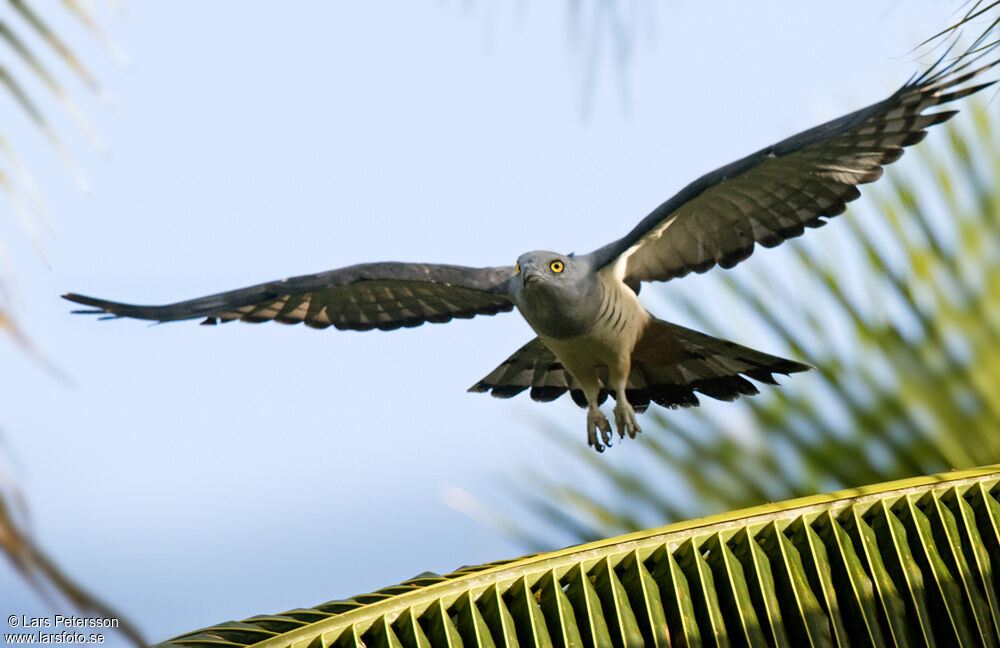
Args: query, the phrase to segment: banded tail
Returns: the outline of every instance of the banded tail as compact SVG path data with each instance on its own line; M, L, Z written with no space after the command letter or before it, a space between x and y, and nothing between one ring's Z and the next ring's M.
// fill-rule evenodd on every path
M742 395L754 395L760 392L747 378L770 384L777 384L773 374L789 374L809 370L809 365L771 355L654 318L637 343L632 355L632 365L626 392L627 399L638 413L647 409L651 402L667 408L699 406L696 392L720 400L731 401ZM509 398L529 389L532 400L548 402L568 393L581 408L587 405L583 392L575 380L543 342L537 337L521 348L488 375L470 388L469 392L490 392L494 397ZM604 402L609 394L607 368L599 369L601 383L600 402Z

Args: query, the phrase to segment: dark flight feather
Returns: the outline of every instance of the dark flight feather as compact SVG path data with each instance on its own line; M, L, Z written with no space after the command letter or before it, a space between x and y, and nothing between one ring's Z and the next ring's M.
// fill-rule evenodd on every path
M205 325L238 320L254 323L273 321L288 324L304 322L309 327L360 330L388 330L419 325L425 322L441 323L456 318L470 318L479 314L491 315L512 310L514 305L501 287L514 273L512 267L485 268L409 263L386 262L351 266L322 273L291 278L161 306L132 305L69 293L64 298L93 308L74 312L151 320L159 322L204 318Z
M992 85L996 81L958 88L999 64L1000 60L969 70L980 57L960 57L946 66L943 57L924 73L911 80L885 100L800 133L703 176L655 209L624 237L591 253L598 268L613 265L625 254L625 282L663 281L719 266L729 269L751 255L757 242L769 248L803 233L803 227L818 227L846 210L846 204L860 196L857 185L873 182L882 175L883 167L899 159L904 149L924 139L927 128L950 119L957 111L920 114L926 109L960 99Z

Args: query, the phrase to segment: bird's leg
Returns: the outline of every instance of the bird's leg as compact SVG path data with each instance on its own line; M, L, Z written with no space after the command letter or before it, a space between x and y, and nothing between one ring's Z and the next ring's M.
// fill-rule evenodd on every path
M600 452L604 451L605 446L610 446L610 442L612 437L612 429L607 419L596 405L590 404L588 407L587 418L588 440L588 445L593 446L596 451ZM597 433L599 429L603 440L603 444L598 440Z
M641 430L636 420L634 409L627 400L626 389L630 368L630 358L626 357L621 366L609 367L609 375L611 386L615 393L616 404L614 409L615 425L621 439L627 434L633 439Z
M592 446L597 452L603 452L605 447L610 445L612 434L611 427L607 419L600 410L598 401L599 393L599 384L596 371L593 371L592 375L588 376L589 380L583 381L579 380L588 404L587 423L588 445ZM602 444L597 435L598 430L601 434Z

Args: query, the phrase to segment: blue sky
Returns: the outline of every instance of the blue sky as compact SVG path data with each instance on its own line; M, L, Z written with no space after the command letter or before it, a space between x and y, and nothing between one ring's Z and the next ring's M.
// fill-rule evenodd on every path
M528 469L573 479L564 451L538 434L546 420L576 431L584 444L584 414L572 404L493 399L464 391L533 335L518 315L506 315L388 333L349 333L273 325L160 325L73 317L58 294L69 291L143 303L160 303L365 261L392 260L499 266L534 248L587 252L625 233L645 214L695 177L776 140L884 97L919 68L909 48L946 24L959 3L937 0L818 3L618 2L631 51L619 65L611 21L591 22L591 1L573 38L564 3L510 8L499 2L297 3L278 11L273 3L132 3L125 17L101 10L105 26L128 51L132 64L122 69L71 20L55 20L116 100L112 110L68 82L112 148L100 157L56 110L49 112L92 184L91 195L80 195L52 151L10 101L0 103L6 133L39 176L59 233L42 238L53 269L46 269L5 205L0 230L16 269L12 302L21 324L72 381L64 385L5 340L0 340L3 450L9 472L26 492L36 537L76 578L132 616L154 641L219 621L310 605L374 589L414 575L518 555L521 548L445 503L445 494L457 488L512 514L518 513L504 489ZM0 590L0 611L44 614L46 603L18 581ZM637 442L608 451L604 460L627 463L640 456ZM670 284L651 290L658 314L669 317ZM749 332L743 344L768 346ZM0 582L13 580L3 563Z

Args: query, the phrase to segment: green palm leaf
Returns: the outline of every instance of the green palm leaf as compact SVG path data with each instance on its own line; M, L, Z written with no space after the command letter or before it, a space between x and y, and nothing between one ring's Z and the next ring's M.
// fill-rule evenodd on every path
M1000 465L787 501L645 531L515 560L463 568L445 577L427 573L400 584L350 599L222 624L180 636L158 645L191 648L329 648L477 648L554 647L779 646L994 645L1000 638L1000 612L993 566L1000 558Z
M56 563L39 547L18 521L10 502L21 503L21 499L8 492L0 492L0 549L8 558L17 572L28 582L40 591L50 587L55 589L79 611L100 617L117 619L119 623L118 629L126 639L137 646L147 645L141 634L130 621L68 577Z
M0 65L0 83L11 97L24 111L49 142L82 188L86 190L86 180L54 129L44 115L46 103L51 100L63 108L99 151L105 149L102 140L71 95L66 91L46 61L47 56L51 56L81 80L91 90L103 99L108 101L96 79L67 43L50 26L42 15L22 0L9 0L19 19L20 29L5 21L0 21L0 40L4 41L16 58L18 66ZM120 57L120 50L106 35L84 5L71 0L61 4ZM8 143L4 147L7 154L7 163L18 170L17 177L29 186L28 191L35 192L34 183L19 161L12 145ZM35 50L18 32L29 30L47 46L47 55ZM47 92L35 97L27 91L23 76L38 81Z
M0 39L13 56L0 62L0 86L48 142L81 190L87 191L87 181L72 155L46 116L50 104L60 106L100 152L106 150L103 141L71 94L65 89L53 67L52 63L69 71L107 103L107 98L96 79L73 50L49 24L44 15L24 0L8 0L13 11L10 19L0 19ZM18 133L0 131L0 187L25 232L43 256L41 238L36 219L51 230L51 223L43 195L17 149ZM119 60L124 60L124 55L116 44L104 33L86 5L74 0L65 0L60 4L89 31L106 45ZM0 317L12 322L10 309L0 305ZM3 267L0 271L0 286L9 269ZM42 48L32 44L31 40L40 41ZM33 39L24 38L27 33L32 33ZM19 342L22 338L14 336L14 340Z
M1000 38L997 38L1000 25L1000 0L976 0L965 12L961 19L924 41L921 46L937 41L958 35L963 28L976 24L979 34L974 40L970 50L990 47L1000 43Z

